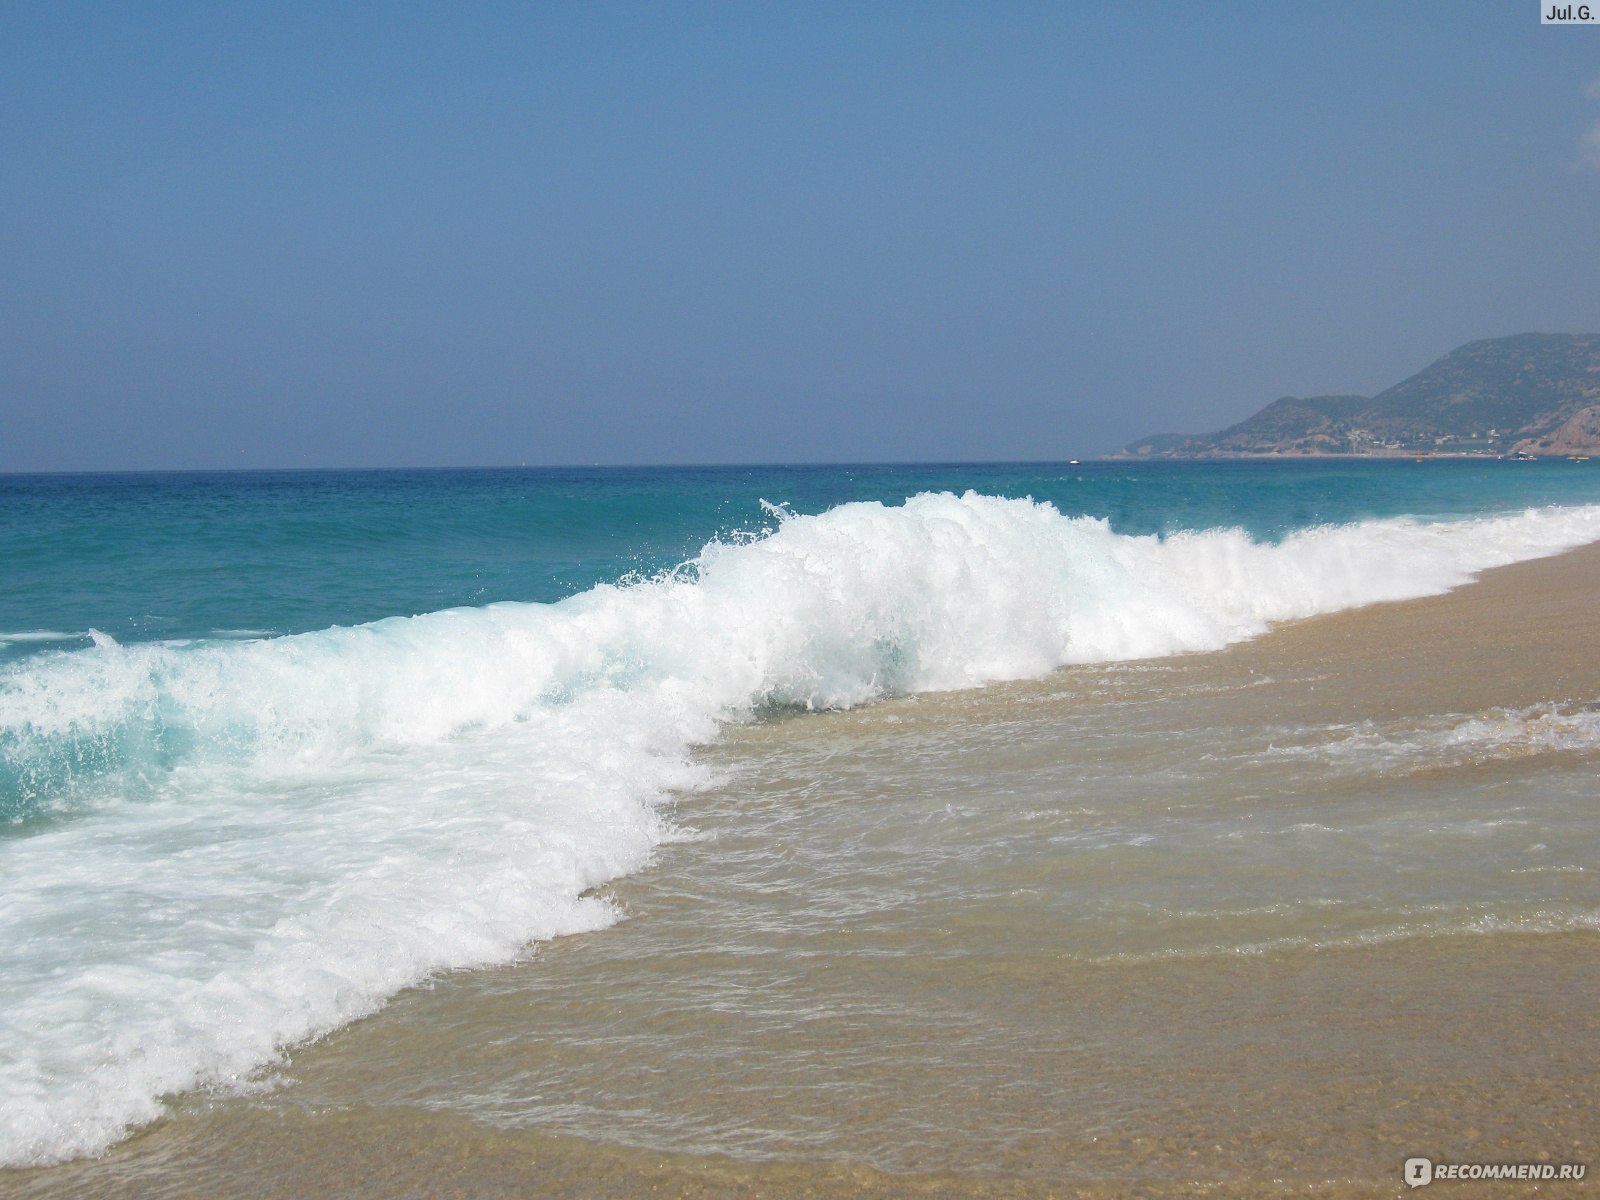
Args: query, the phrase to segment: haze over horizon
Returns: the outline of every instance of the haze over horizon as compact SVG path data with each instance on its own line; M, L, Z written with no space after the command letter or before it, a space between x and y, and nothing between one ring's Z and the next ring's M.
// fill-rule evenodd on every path
M1600 331L1600 27L1541 26L1534 4L1177 7L926 4L763 6L605 4L159 5L13 3L0 10L0 260L0 471L347 466L1004 460L1089 457L1153 432L1220 429L1284 394L1374 394L1478 337Z

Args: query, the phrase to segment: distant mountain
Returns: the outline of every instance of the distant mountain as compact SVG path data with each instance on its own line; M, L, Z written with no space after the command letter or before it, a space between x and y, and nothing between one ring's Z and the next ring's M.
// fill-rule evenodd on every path
M1471 342L1375 397L1343 396L1283 397L1247 419L1217 433L1198 435L1163 434L1141 439L1126 446L1122 456L1183 458L1304 455L1519 454L1545 455L1600 454L1600 335L1527 334Z

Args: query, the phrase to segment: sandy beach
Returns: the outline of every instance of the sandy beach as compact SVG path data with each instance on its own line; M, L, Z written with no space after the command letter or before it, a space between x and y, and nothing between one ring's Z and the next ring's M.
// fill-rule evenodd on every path
M0 1200L1161 1200L1586 1197L1600 1187L1600 266L1592 242L1600 173L1599 0L1533 6L944 4L55 4L0 5L5 289L0 351Z
M807 831L862 799L924 794L951 773L929 756L937 746L998 794L1056 788L1099 721L1129 740L1096 752L1140 761L1157 800L1165 777L1155 747L1204 722L1247 748L1270 743L1280 728L1323 730L1336 750L1510 713L1580 715L1600 697L1600 546L1494 571L1451 594L1297 622L1221 653L1058 673L1046 680L890 702L866 710L754 723L707 751L725 784L680 802L680 820L701 839L668 846L658 868L608 889L629 918L613 929L552 942L515 968L447 977L315 1045L295 1049L256 1096L195 1095L99 1160L0 1174L3 1197L294 1197L1350 1196L1402 1195L1402 1161L1594 1163L1600 1146L1600 938L1569 919L1594 897L1580 863L1543 876L1568 915L1541 932L1535 917L1472 928L1328 926L1302 939L1275 906L1259 945L1248 927L1188 948L1182 923L1130 927L1117 954L1046 928L1021 860L974 912L936 896L896 900L888 848L877 900L814 902L828 869L805 859ZM1591 744L1503 740L1457 753L1345 776L1288 798L1325 814L1389 790L1421 806L1467 790L1490 811L1501 791L1522 811L1545 781L1573 792L1575 829L1600 759ZM1591 1184L1439 1183L1452 1196L1575 1195ZM1526 829L1533 857L1563 851L1555 827ZM1236 804L1274 763L1251 748ZM871 826L850 838L872 875ZM1472 895L1453 859L1450 896ZM1018 820L1049 811L1025 797Z

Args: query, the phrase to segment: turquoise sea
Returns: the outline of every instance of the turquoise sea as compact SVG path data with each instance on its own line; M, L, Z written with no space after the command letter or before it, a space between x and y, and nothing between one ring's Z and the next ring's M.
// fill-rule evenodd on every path
M0 476L0 1165L47 1164L104 1152L197 1089L249 1089L296 1047L382 1009L399 993L445 972L509 964L565 935L605 929L627 916L603 885L651 871L670 847L686 872L728 868L681 812L683 798L722 789L718 821L731 839L741 827L736 778L764 754L734 770L716 756L732 730L824 738L826 714L996 684L1222 649L1287 620L1455 588L1485 569L1600 541L1600 465L1565 461L1273 462L343 471ZM1225 888L1156 900L1116 904L1117 870L1094 900L1053 916L1089 956L1185 954L1232 946L1228 913L1287 922L1264 935L1314 944L1383 937L1424 922L1545 920L1551 930L1591 928L1597 901L1556 872L1548 895L1522 881L1498 891L1384 899L1329 883L1317 903L1284 908L1263 874ZM1192 851L1168 817L1116 809L1110 766L1084 751L1083 779L1105 772L1100 807L1129 826L1104 843L1061 836L1074 852L1171 844L1167 883ZM1019 860L983 850L1017 838L1024 814L961 810L945 867L1009 877ZM605 1127L624 1142L745 1153L737 1135L627 1131L622 1104ZM804 837L764 805L740 837ZM1577 711L1535 715L1586 746L1594 717ZM840 860L797 888L853 894ZM952 806L958 771L915 792ZM1030 815L1041 848L1069 808ZM1138 784L1140 797L1174 784L1170 762ZM857 830L838 844L863 847L865 873L875 835ZM958 914L961 893L921 891ZM1162 736L1128 717L1128 738Z
M316 471L0 476L0 556L7 574L0 612L0 653L11 659L84 644L91 628L125 641L279 635L501 601L551 603L603 582L656 573L692 560L706 542L770 530L776 523L761 501L811 515L856 500L894 505L917 493L944 491L1036 499L1067 515L1105 518L1116 532L1135 535L1232 526L1268 540L1305 527L1408 515L1433 520L1600 500L1599 470L1561 463L1363 461L1328 462L1132 463L984 465Z

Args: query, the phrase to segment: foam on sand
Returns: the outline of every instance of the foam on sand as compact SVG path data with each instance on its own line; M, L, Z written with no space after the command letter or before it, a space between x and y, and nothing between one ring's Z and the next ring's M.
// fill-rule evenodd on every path
M1600 506L1441 524L1396 520L1314 529L1265 545L1228 529L1157 538L1116 535L1103 521L1065 518L1049 505L971 495L922 494L897 507L852 503L814 517L786 517L764 538L708 545L696 560L665 578L598 587L555 605L501 604L257 641L122 645L100 633L88 649L43 652L0 673L0 816L14 826L0 841L0 926L0 1163L41 1163L98 1151L159 1111L162 1094L247 1080L288 1046L338 1027L434 972L510 960L538 940L608 924L617 914L590 889L643 867L671 827L662 802L700 780L692 749L763 706L844 707L888 695L1041 675L1059 666L1215 649L1262 632L1271 622L1448 590L1485 569L1600 539Z

